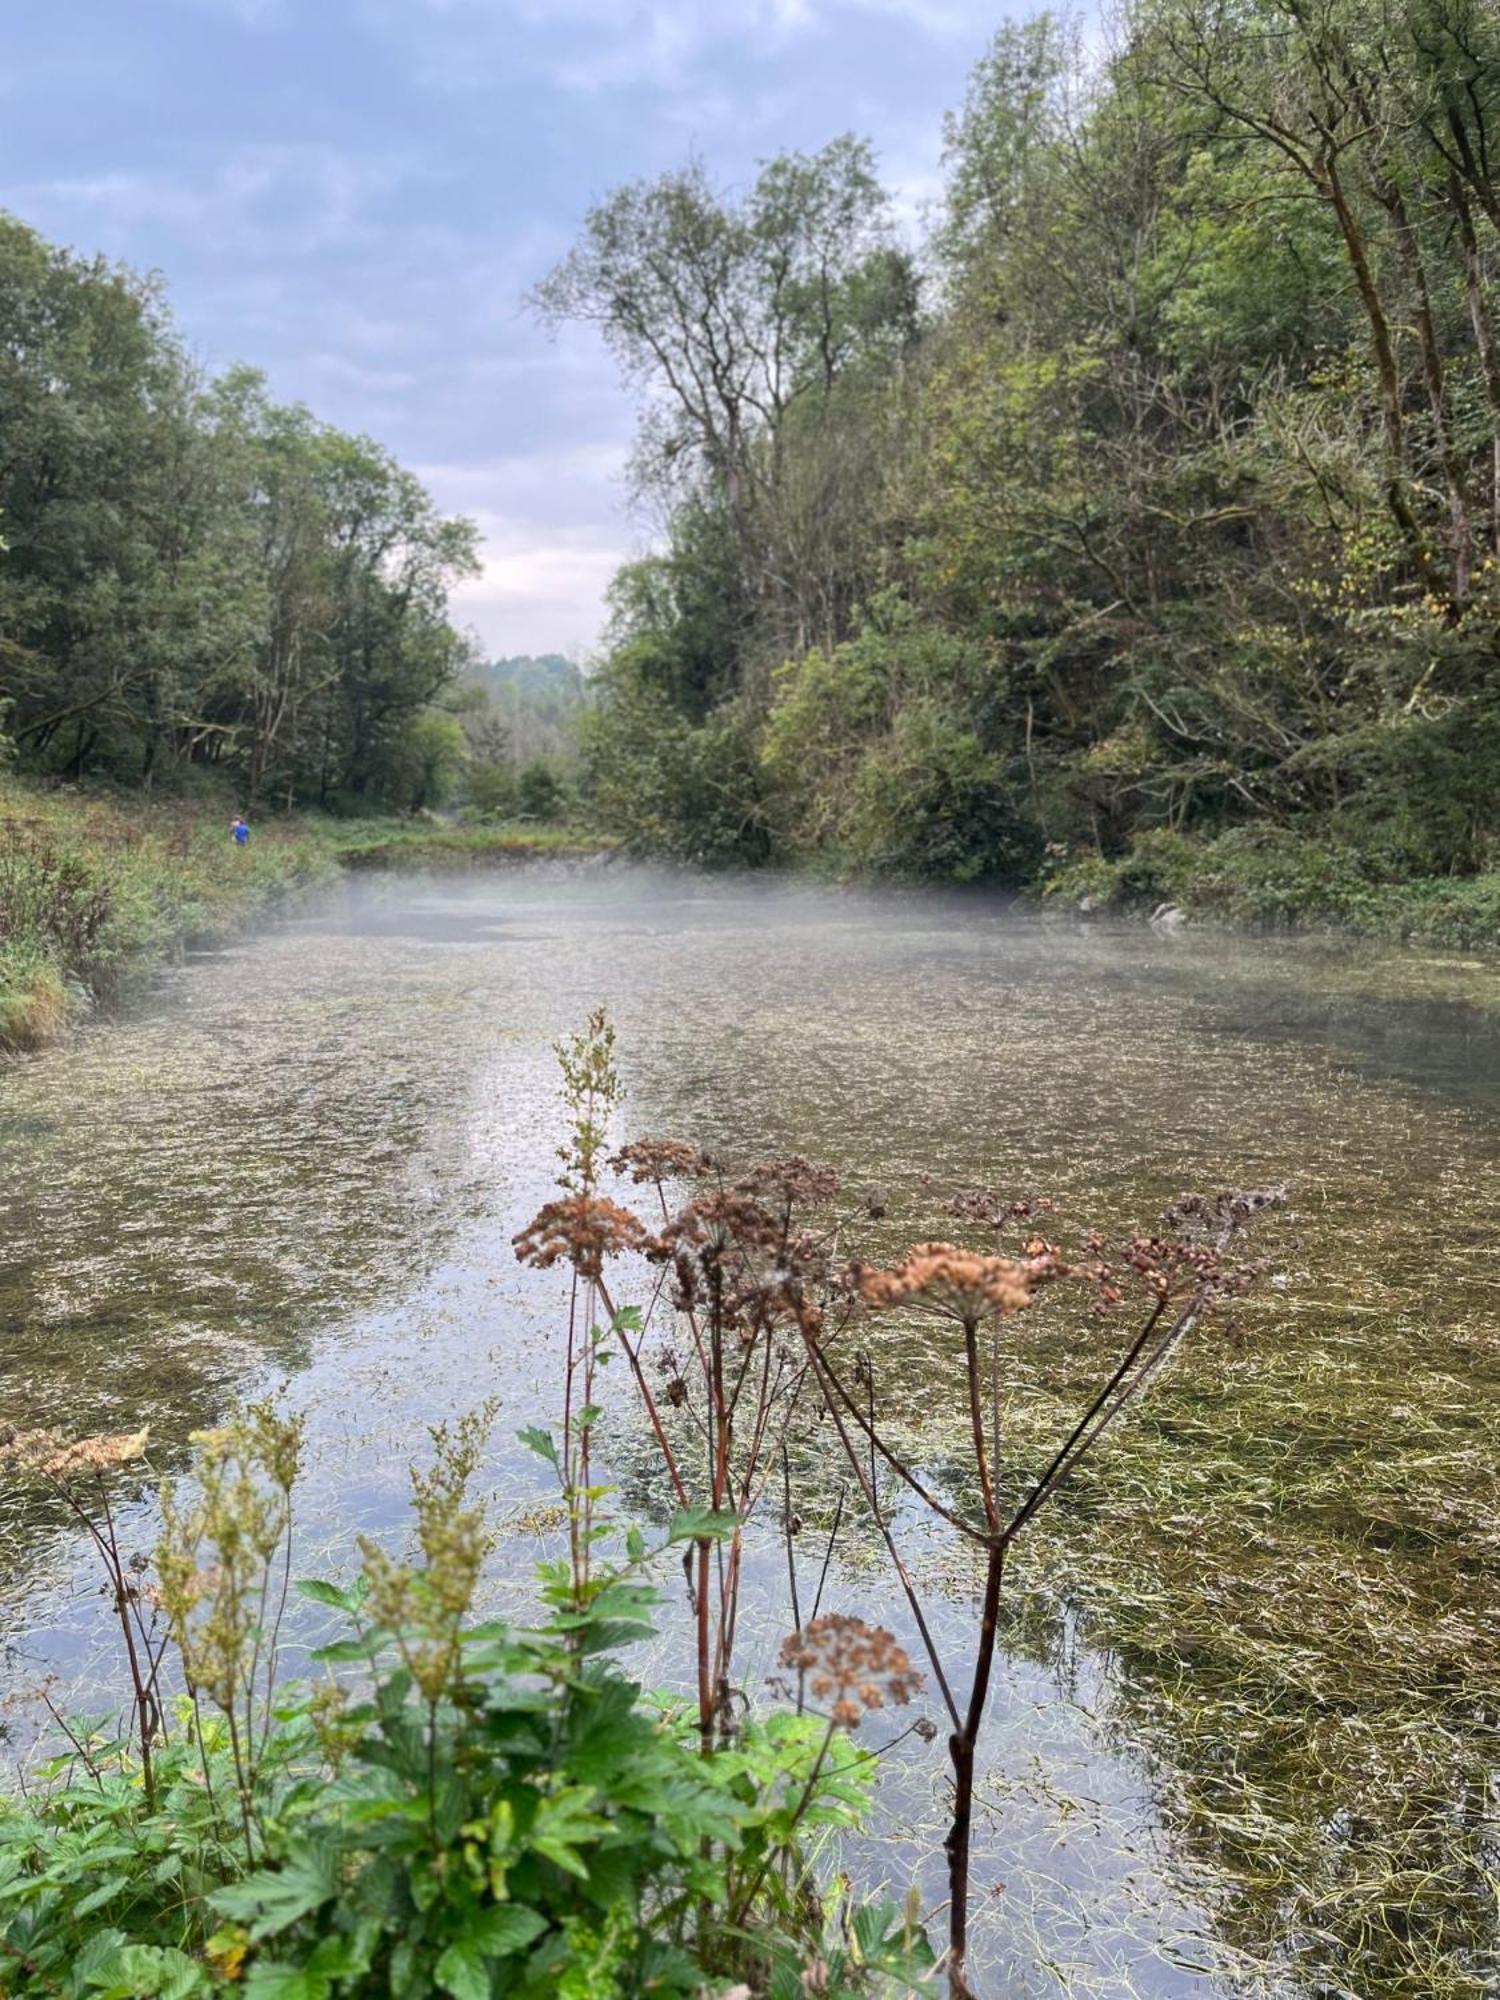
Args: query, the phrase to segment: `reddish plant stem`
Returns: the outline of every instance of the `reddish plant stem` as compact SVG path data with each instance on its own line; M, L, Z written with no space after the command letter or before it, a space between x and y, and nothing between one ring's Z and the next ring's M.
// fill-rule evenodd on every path
M1002 1542L1007 1547L1035 1514L1071 1466L1087 1447L1085 1436L1097 1416L1123 1384L1158 1324L1166 1307L1166 1300L1162 1298L1152 1310L1112 1375L1090 1404L1003 1533Z
M973 1448L987 1526L991 1535L999 1535L1000 1524L986 1444L977 1343L977 1323L967 1317L963 1322L967 1384Z
M688 1506L688 1495L656 1404L640 1362L638 1352L633 1348L623 1329L619 1327L616 1310L602 1277L595 1281L601 1302L614 1327L631 1368L634 1379L678 1499L683 1508Z
M104 1555L126 1651L136 1707L144 1792L148 1811L155 1810L156 1790L152 1749L156 1726L157 1708L151 1683L155 1674L147 1675L142 1667L132 1626L128 1585L120 1555L107 1493L100 1482L100 1493L107 1533L103 1536L88 1522L91 1532Z
M930 1510L967 1538L983 1546L989 1546L989 1536L966 1521L933 1494L885 1443L820 1350L819 1359L819 1374L834 1390L881 1458Z
M959 1713L939 1654L914 1584L880 1506L877 1495L834 1399L825 1395L825 1404L838 1432L850 1466L883 1540L901 1585L955 1731L961 1728ZM824 1366L817 1349L809 1345L814 1369L821 1379Z
M977 1745L993 1669L1004 1558L1003 1547L992 1547L987 1562L980 1636L967 1709L962 1723L949 1738L949 1750L954 1779L954 1816L944 1844L948 1859L950 1895L948 1973L952 2000L973 2000L966 1963L974 1770Z

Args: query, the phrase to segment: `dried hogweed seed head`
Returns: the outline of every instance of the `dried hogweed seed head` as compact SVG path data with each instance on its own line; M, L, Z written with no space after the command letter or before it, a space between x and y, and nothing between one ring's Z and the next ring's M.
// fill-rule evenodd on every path
M965 1323L1026 1308L1039 1282L1061 1271L1054 1256L1024 1261L980 1254L947 1242L914 1244L900 1263L884 1270L857 1266L855 1276L860 1296L873 1307L909 1306Z
M922 1677L890 1631L850 1616L831 1614L817 1619L784 1640L778 1657L782 1667L797 1671L815 1700L830 1702L829 1718L840 1727L857 1729L864 1713L887 1705L905 1705L922 1686Z
M568 1261L586 1280L599 1278L605 1257L648 1250L653 1244L649 1232L635 1215L604 1196L577 1194L545 1204L527 1227L512 1239L517 1259L539 1268L548 1268L560 1261Z
M758 1200L771 1202L780 1207L796 1205L816 1206L826 1203L837 1194L840 1184L839 1176L833 1169L812 1163L801 1155L755 1164L735 1185L736 1191Z
M955 1218L998 1230L1010 1223L1054 1212L1057 1204L1052 1197L1036 1196L1011 1199L991 1189L973 1188L957 1192L946 1205L946 1212Z
M1219 1237L1226 1235L1242 1227L1267 1209L1284 1205L1290 1196L1286 1185L1260 1189L1226 1190L1210 1196L1189 1192L1179 1194L1163 1216L1165 1228L1189 1234L1198 1233Z
M629 1176L635 1185L652 1184L659 1186L669 1181L698 1179L711 1168L712 1162L696 1147L687 1142L668 1138L645 1138L625 1145L611 1157L609 1164L616 1174Z
M786 1234L782 1223L761 1203L740 1190L716 1190L703 1194L685 1204L661 1231L661 1256L665 1258L683 1249L704 1260L718 1260L755 1251L771 1251L780 1246Z
M0 1431L0 1464L18 1474L30 1474L61 1482L115 1471L144 1458L150 1432L145 1428L130 1434L103 1435L75 1440L68 1440L56 1429L21 1431L8 1426Z
M777 1214L763 1201L740 1188L712 1190L685 1204L665 1225L647 1255L673 1266L673 1304L680 1310L712 1309L725 1330L734 1333L747 1347L763 1336L795 1327L815 1339L823 1327L820 1300L833 1286L831 1250L825 1238L793 1226L790 1209Z

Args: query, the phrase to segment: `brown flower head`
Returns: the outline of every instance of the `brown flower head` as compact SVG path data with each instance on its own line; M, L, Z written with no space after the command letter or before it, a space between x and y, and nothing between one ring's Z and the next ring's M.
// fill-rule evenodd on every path
M812 1339L821 1330L822 1312L817 1301L831 1282L831 1256L825 1239L791 1227L755 1197L737 1189L710 1192L685 1205L665 1226L648 1254L672 1265L675 1281L672 1301L679 1311L716 1310L746 1343L793 1322Z
M1163 1218L1165 1227L1189 1237L1198 1236L1224 1241L1266 1210L1286 1204L1289 1190L1284 1186L1259 1189L1224 1191L1212 1196L1190 1193L1179 1194Z
M983 1255L943 1241L913 1245L899 1265L883 1270L859 1266L855 1273L860 1296L875 1307L908 1306L967 1324L998 1314L1015 1313L1028 1305L1037 1286L1046 1278L1060 1273L1062 1268L1049 1247L1037 1256L1023 1260Z
M839 1176L833 1169L817 1165L800 1156L784 1158L754 1165L734 1186L737 1192L782 1210L798 1206L821 1206L837 1195L840 1184Z
M601 1274L604 1257L648 1249L653 1239L635 1215L607 1198L579 1193L546 1204L513 1242L518 1260L542 1269L567 1260L584 1279L597 1279Z
M659 1233L655 1254L667 1262L684 1253L704 1260L722 1262L730 1257L773 1251L783 1239L784 1231L775 1217L759 1202L738 1191L713 1191L707 1192L684 1204Z
M149 1434L146 1428L130 1434L104 1435L68 1441L59 1431L50 1429L25 1431L7 1427L0 1431L0 1463L13 1471L59 1481L113 1472L144 1458Z
M815 1700L830 1702L830 1720L852 1731L859 1726L864 1712L878 1710L887 1704L905 1705L922 1685L922 1677L890 1632L853 1617L833 1614L818 1618L784 1640L779 1654L780 1666L798 1671Z
M1012 1223L1055 1212L1056 1204L1051 1197L1039 1196L1010 1199L991 1189L973 1188L958 1192L947 1203L946 1212L955 1218L999 1231Z
M616 1174L629 1176L635 1185L650 1184L659 1186L669 1181L696 1180L711 1168L712 1162L698 1148L687 1142L668 1138L646 1138L626 1145L612 1156L609 1164Z

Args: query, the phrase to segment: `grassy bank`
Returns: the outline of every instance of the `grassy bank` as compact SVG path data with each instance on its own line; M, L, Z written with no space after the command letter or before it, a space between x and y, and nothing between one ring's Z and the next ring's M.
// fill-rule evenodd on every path
M1500 874L1399 878L1368 848L1296 835L1283 829L1245 827L1206 841L1161 831L1143 835L1123 857L1107 860L1095 856L1063 865L1048 878L1043 891L1049 901L1092 910L1150 913L1166 903L1194 918L1240 928L1341 931L1398 942L1420 942L1472 949L1500 949Z
M544 856L570 858L607 852L615 844L608 838L577 827L539 824L452 825L394 820L328 822L319 832L337 862L344 868L370 871L485 866L500 861Z
M44 1045L90 1009L111 1002L186 945L227 939L351 869L468 866L534 854L578 854L602 845L576 830L534 826L454 827L394 820L348 821L290 818L257 823L249 847L236 849L227 834L228 815L211 805L156 804L10 786L0 788L0 1053Z

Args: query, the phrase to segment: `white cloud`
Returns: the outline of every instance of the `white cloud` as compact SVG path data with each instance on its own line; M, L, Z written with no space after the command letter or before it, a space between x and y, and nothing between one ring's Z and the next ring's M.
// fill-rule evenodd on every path
M358 0L365 21L410 53L425 84L458 92L485 88L498 60L516 61L515 30L525 30L536 45L529 53L556 84L584 94L642 84L670 93L692 88L706 59L726 46L749 45L758 57L779 54L810 35L859 32L859 18L886 18L940 41L984 32L996 20L996 0L414 0ZM236 7L274 4L274 0L220 0Z
M453 592L454 620L474 628L491 654L553 651L585 653L596 643L603 623L605 589L636 541L625 514L623 478L626 450L622 442L600 440L479 460L417 466L417 471L442 508L474 518L480 533L483 574Z
M76 216L110 231L173 228L213 242L219 251L243 254L307 255L377 240L381 229L380 205L396 188L420 174L413 158L353 156L319 143L244 145L202 166L201 170L114 172L37 180L4 189L6 201L21 212L72 230Z
M323 352L307 355L301 364L311 377L350 390L378 397L392 395L413 388L421 378L409 369L363 365L340 352Z
M549 538L539 536L534 523L502 515L481 514L478 518L482 539L483 574L452 592L451 614L457 625L472 627L491 656L559 651L576 656L585 656L595 647L603 624L605 591L613 575L630 552L630 544L619 530L578 527Z

